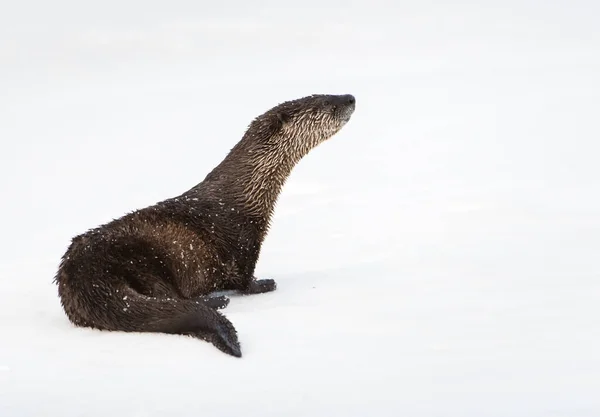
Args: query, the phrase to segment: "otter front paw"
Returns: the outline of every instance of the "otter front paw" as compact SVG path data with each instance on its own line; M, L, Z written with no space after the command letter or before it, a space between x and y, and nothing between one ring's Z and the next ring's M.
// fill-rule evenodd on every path
M272 279L261 279L259 280L255 279L250 282L248 287L242 291L245 294L257 294L269 292L274 291L277 287L276 282Z

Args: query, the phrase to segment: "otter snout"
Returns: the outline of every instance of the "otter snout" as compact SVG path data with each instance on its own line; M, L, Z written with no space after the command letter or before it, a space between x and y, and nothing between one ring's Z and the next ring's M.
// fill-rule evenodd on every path
M355 109L355 105L356 101L354 96L350 94L342 95L332 96L331 100L331 104L333 105L336 112L339 118L346 122L350 119Z
M350 94L346 94L346 95L333 96L331 102L332 100L332 104L340 106L354 106L355 104L355 98L354 96Z

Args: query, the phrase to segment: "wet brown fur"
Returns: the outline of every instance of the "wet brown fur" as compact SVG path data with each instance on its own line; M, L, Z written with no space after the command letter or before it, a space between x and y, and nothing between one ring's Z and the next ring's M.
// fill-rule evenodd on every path
M280 104L257 118L251 123L244 136L221 163L199 184L181 195L133 212L75 237L63 257L55 278L61 303L70 321L76 325L106 330L187 334L210 342L226 353L239 357L241 350L234 326L217 309L226 307L228 300L225 296L209 297L212 292L220 290L237 290L248 295L275 290L274 280L256 280L254 270L277 198L285 181L295 164L313 148L336 133L349 119L354 110L354 98L350 96L315 95Z

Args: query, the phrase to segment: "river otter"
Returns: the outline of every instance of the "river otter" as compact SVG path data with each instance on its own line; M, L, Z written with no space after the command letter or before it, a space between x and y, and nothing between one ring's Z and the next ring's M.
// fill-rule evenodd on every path
M277 287L273 279L255 279L254 270L278 195L292 169L310 150L336 133L347 123L355 109L355 98L351 95L313 95L280 104L253 120L241 140L230 151L224 160L210 172L202 182L180 195L132 212L73 238L71 244L62 258L55 278L62 307L72 324L106 330L137 332L156 332L187 335L211 342L220 350L235 357L242 357L236 329L217 309L225 308L229 301L226 296L210 297L211 292L222 290L237 290L245 294L256 294L272 291Z

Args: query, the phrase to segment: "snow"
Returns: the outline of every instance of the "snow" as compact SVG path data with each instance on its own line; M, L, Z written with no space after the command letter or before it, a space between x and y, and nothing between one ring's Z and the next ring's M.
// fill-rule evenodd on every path
M161 4L137 1L91 3L61 0L6 3L0 16L0 110L2 223L0 245L0 416L333 416L600 417L600 177L600 114L600 5L590 1L416 2L305 0L293 2L175 2ZM241 136L251 119L279 102L313 93L353 93L358 101L355 115L339 134L304 158L285 186L256 274L277 280L278 290L269 294L233 298L225 313L238 329L244 357L230 358L209 344L185 337L101 332L71 327L60 307L52 276L72 236L131 210L183 192L202 180Z

